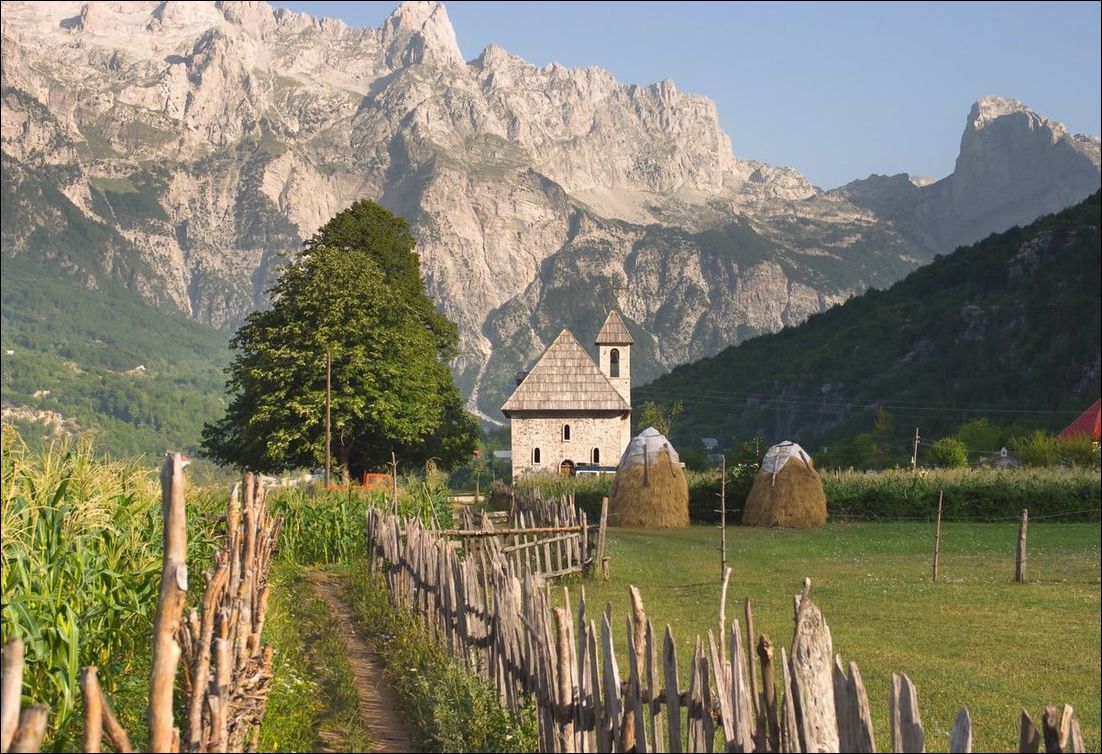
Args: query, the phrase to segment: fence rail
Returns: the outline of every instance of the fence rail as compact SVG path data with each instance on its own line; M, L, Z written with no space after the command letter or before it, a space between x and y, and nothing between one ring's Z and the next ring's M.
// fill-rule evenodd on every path
M836 655L825 618L810 597L810 580L795 598L794 631L790 649L777 648L766 634L753 639L751 607L747 601L745 623L723 619L727 583L721 589L719 635L698 636L688 666L689 688L679 686L683 664L670 626L657 632L637 588L630 587L632 610L623 623L628 662L622 670L615 651L616 635L611 607L591 615L583 588L575 604L565 587L561 606L553 604L548 581L511 556L537 547L506 552L506 547L462 549L453 545L445 533L370 508L367 529L371 567L384 573L393 603L418 613L455 654L489 681L512 714L519 717L530 698L536 710L539 752L753 752L876 751L871 709L858 666ZM1039 729L1023 709L1020 751L1084 751L1079 723L1071 706L1045 708ZM892 752L926 751L916 689L906 675L894 675L889 710ZM971 718L962 706L953 727L949 751L972 751Z

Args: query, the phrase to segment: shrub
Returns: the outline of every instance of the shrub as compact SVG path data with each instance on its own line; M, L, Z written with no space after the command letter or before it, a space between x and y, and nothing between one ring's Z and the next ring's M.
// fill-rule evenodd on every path
M945 468L959 468L967 465L967 447L964 442L954 437L946 437L935 442L931 448L931 453L937 466Z
M1059 442L1056 437L1042 430L1037 430L1028 435L1015 437L1010 439L1010 449L1018 460L1026 466L1046 467L1056 465L1059 460Z
M917 473L899 469L872 473L849 471L827 471L822 473L828 504L828 514L833 519L884 519L909 518L932 519L936 513L939 491L944 491L946 519L1012 520L1017 518L1022 508L1029 508L1031 516L1052 516L1069 521L1098 521L1102 492L1097 475L1093 470L1073 469L1015 469L965 468L928 470Z
M1099 469L1100 465L1100 444L1084 434L1065 438L1059 438L1057 450L1060 461L1064 466Z

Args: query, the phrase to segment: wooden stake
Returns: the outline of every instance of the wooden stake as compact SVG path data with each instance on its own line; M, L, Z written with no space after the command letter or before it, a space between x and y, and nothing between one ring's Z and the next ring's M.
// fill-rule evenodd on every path
M720 495L721 501L721 521L720 525L721 531L721 579L726 581L728 571L727 566L726 525L726 498L725 493L726 483L725 456L721 456L721 491ZM720 628L721 646L724 633L724 628L721 624Z
M49 710L48 706L44 704L36 704L22 710L17 727L8 750L14 754L20 752L38 752L46 731L46 727Z
M183 456L178 453L168 453L161 473L164 553L160 595L155 618L153 656L148 712L149 730L149 751L167 751L172 747L173 733L173 695L176 673L181 650L175 638L180 622L187 590L186 539L186 520L183 484Z
M939 493L939 498L936 525L935 543L933 563L933 570L932 579L934 583L938 583L939 567L940 537L943 508L943 489Z
M720 600L719 604L718 625L719 630L718 635L720 637L719 656L721 662L726 663L726 655L723 638L726 634L725 624L726 625L725 609L729 580L731 572L730 568L724 567L724 571L722 575Z
M768 725L768 735L771 751L779 751L780 740L780 723L776 699L776 693L773 645L767 635L763 634L758 638L757 653L761 663L764 710Z
M96 754L101 751L103 724L102 697L98 681L96 666L90 666L83 669L80 678L80 684L82 695L85 727L83 745L83 751L87 753Z
M3 660L2 693L0 695L0 749L7 752L18 727L21 700L24 659L24 644L19 638L12 638L4 645Z
M391 466L392 485L391 498L391 505L392 511L396 516L398 509L397 472L396 474L397 462L395 454L392 450L391 455L391 461L389 465Z
M1016 560L1015 581L1020 583L1025 581L1027 558L1027 551L1026 547L1027 539L1028 515L1028 509L1022 509L1017 545Z

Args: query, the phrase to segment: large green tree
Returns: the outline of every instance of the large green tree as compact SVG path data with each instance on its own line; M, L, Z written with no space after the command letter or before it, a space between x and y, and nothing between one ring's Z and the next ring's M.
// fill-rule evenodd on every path
M381 467L394 451L403 462L421 463L433 457L446 467L469 458L477 443L477 424L466 411L447 364L457 353L458 328L435 309L421 279L414 238L406 222L374 203L362 200L332 219L305 244L304 250L292 259L269 292L272 308L252 314L230 342L236 354L228 371L229 407L220 422L204 427L203 448L218 461L267 472L317 466L324 457L326 377L326 356L331 359L332 454L355 477L365 470Z

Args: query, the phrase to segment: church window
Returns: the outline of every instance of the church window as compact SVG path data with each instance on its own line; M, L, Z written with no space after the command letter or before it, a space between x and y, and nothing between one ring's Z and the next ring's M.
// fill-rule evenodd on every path
M594 464L600 464L600 453L599 448L592 448L591 457L591 462Z
M618 349L612 349L610 352L610 377L617 378L620 376L620 355Z
M569 441L571 438L571 428L569 424L564 424L562 428L562 441Z
M533 464L541 464L541 452L539 447L533 449L532 460Z

